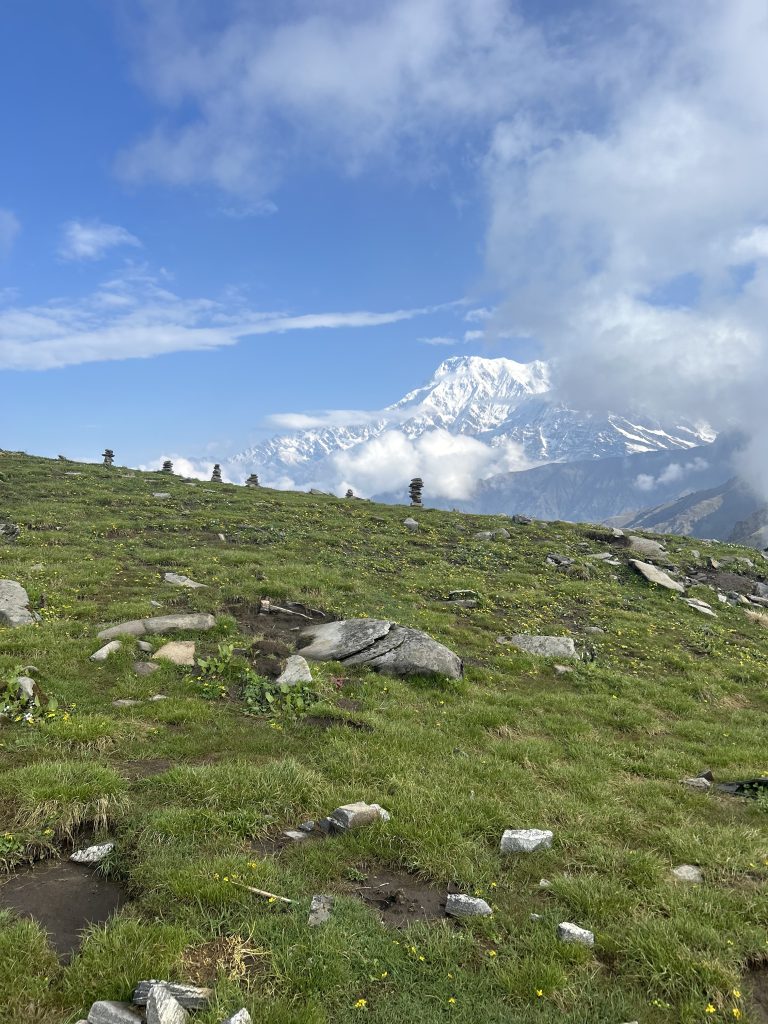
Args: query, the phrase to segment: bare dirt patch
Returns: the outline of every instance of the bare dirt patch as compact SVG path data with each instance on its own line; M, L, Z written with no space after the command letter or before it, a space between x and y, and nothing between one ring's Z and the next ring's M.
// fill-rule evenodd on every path
M103 878L88 867L60 861L47 861L19 872L0 884L0 907L24 917L31 917L48 932L51 944L63 962L68 962L81 944L81 932L91 924L106 922L126 900L120 885Z
M747 972L744 981L744 987L748 995L748 1004L750 1011L750 1019L757 1024L768 1024L768 964L754 967Z
M271 966L269 950L251 946L239 936L228 935L219 937L206 943L188 948L184 953L181 960L181 975L195 985L212 986L223 976L232 981L245 981L251 986L255 978L264 978L269 974Z
M134 781L163 773L170 769L174 763L171 760L163 758L149 758L151 759L127 761L115 766L128 780Z
M359 720L332 716L314 715L310 715L302 718L302 723L311 727L323 730L328 730L337 727L344 727L363 732L374 732L374 727L367 723Z
M445 920L446 891L431 886L410 873L386 869L378 869L369 874L364 883L356 885L353 891L370 906L376 909L383 923L391 927L404 928L418 921Z
M258 674L270 678L276 678L282 670L282 664L287 656L294 652L299 632L309 624L332 621L332 617L320 610L298 603L285 601L281 603L282 610L263 610L260 606L247 603L234 603L225 609L234 616L243 632L254 636L254 641L246 656Z

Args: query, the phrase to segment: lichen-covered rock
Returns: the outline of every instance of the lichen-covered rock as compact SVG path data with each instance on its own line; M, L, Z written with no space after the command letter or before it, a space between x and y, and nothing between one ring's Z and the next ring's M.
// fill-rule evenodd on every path
M312 927L323 925L329 921L333 904L333 897L325 895L316 895L312 897L308 921L308 925Z
M558 925L557 930L557 936L558 940L564 943L572 943L579 944L591 947L594 946L594 935L591 931L582 928L570 922L563 922Z
M87 865L94 865L99 863L107 857L114 849L114 843L110 842L102 844L95 845L77 851L72 854L69 859L74 862Z
M522 852L529 853L541 849L551 848L553 837L552 831L536 829L509 829L504 831L501 840L500 849L502 853L509 853Z
M17 581L2 579L0 583L0 626L5 626L13 628L35 623L39 617L28 608L29 598L25 589Z

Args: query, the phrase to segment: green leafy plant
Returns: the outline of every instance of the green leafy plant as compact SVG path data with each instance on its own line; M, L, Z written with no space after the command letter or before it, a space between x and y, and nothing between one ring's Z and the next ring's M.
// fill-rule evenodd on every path
M321 698L303 682L291 685L262 677L249 670L243 689L243 701L247 714L257 716L280 717L294 719L303 715Z
M198 690L201 696L210 700L218 700L226 695L229 685L238 681L237 676L243 672L243 666L239 665L234 655L234 643L218 643L216 654L208 658L198 658L199 671L195 678Z
M4 679L0 680L0 718L17 723L24 721L31 725L61 717L68 720L70 712L60 709L58 700L53 696L45 696L36 686L32 697L21 687L20 678L23 674L22 666L16 666Z

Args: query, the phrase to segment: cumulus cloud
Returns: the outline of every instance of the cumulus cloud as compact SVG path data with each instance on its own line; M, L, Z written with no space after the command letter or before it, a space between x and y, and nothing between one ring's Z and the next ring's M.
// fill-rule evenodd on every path
M431 337L422 337L417 339L419 343L420 343L432 346L454 346L462 343L462 340L446 336L435 336Z
M8 304L0 307L0 369L43 370L89 362L151 357L174 352L210 350L233 345L248 337L310 330L374 327L419 317L441 307L396 310L388 312L359 311L298 314L253 311L238 301L180 297L168 288L165 278L134 267L115 278L104 282L96 291L77 301L53 301L44 305L22 306L13 304L13 295L8 296Z
M64 224L62 231L62 239L59 249L59 255L66 260L77 261L89 261L101 259L112 249L122 247L141 247L142 244L138 238L121 226L94 221L85 222L74 220Z
M672 463L667 466L656 476L649 474L639 474L634 481L634 486L641 491L651 491L657 487L682 481L689 474L706 470L709 464L705 458L697 457L684 464Z
M21 227L19 220L11 210L0 208L0 258L4 258L9 254Z
M369 441L333 455L323 476L326 485L341 493L349 487L362 496L400 491L404 493L409 480L415 476L421 476L427 481L430 494L450 499L465 499L471 494L478 480L495 474L530 467L520 446L511 442L503 445L491 446L475 438L464 435L456 436L443 429L434 429L414 439L398 430L391 430Z

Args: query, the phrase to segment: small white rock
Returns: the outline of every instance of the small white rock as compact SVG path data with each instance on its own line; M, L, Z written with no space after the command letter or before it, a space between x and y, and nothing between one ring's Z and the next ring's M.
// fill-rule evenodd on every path
M140 651L144 653L152 653L154 648L153 648L152 644L146 641L140 640L137 642L137 646ZM157 604L157 602L152 602L153 604Z
M106 661L110 654L119 651L122 647L122 643L117 640L113 640L102 647L90 656L90 660L96 662L101 662Z
M308 833L300 830L287 830L283 832L283 836L293 841L302 841L308 839Z
M330 817L339 829L346 831L370 824L376 821L389 822L390 814L378 804L370 804L360 801L355 803L344 805L336 809L331 813Z
M102 844L96 845L74 852L70 857L70 861L77 863L89 865L94 865L99 863L107 857L114 849L114 843L110 842Z
M252 1024L252 1018L248 1011L244 1007L235 1014L221 1023L224 1024Z
M500 849L502 853L509 853L520 852L529 853L540 849L551 848L553 837L552 831L536 829L506 829L502 835Z
M131 698L126 698L122 699L118 699L112 702L113 707L129 707L138 705L142 703L140 700Z
M454 917L490 916L493 912L491 908L485 900L464 894L448 894L446 902L446 915Z
M171 584L191 589L205 588L205 584L198 583L187 576L170 572L166 572L163 577L164 581Z
M538 885L539 889L551 889L552 885L551 881L545 878L541 878Z
M683 864L673 869L672 873L675 878L681 881L700 884L704 881L704 875L700 868L693 865Z
M575 943L591 947L594 946L594 934L590 931L568 922L561 922L557 928L557 937L561 942L568 943Z
M281 674L277 679L277 683L292 686L302 682L312 682L312 677L310 667L305 658L300 655L292 655L287 658L285 666Z
M333 897L325 895L314 895L312 898L308 920L308 925L314 927L322 925L329 921L333 903Z

